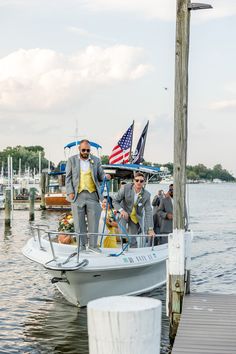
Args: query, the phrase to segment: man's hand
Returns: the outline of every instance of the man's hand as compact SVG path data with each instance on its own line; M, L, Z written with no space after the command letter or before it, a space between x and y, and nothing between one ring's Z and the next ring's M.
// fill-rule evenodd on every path
M167 216L166 216L168 220L172 220L173 218L173 214L169 212L168 214L167 212Z
M128 214L125 210L122 210L120 213L121 217L125 219L126 220L128 220L129 215Z
M105 174L107 180L110 180L111 179L111 175L109 174Z
M74 193L70 193L69 196L70 199L73 200L75 196L75 194Z

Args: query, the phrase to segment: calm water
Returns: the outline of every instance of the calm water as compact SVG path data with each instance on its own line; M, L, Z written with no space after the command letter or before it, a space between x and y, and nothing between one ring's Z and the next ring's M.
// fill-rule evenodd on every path
M78 309L68 304L51 284L48 274L38 265L30 262L22 256L21 249L30 235L28 217L28 211L15 211L12 229L4 229L3 210L0 214L0 282L1 286L0 299L0 353L48 353L52 354L67 353L75 353L84 354L88 353L86 308ZM236 184L200 184L188 186L188 200L190 219L190 225L195 237L192 246L192 282L191 287L192 291L202 291L232 293L236 293ZM165 287L164 287L147 295L161 299L163 305L162 328L162 353L168 353L168 323L165 313ZM57 225L60 212L38 212L36 214L36 221L50 222L51 225ZM167 186L152 185L149 190L153 193L159 189Z

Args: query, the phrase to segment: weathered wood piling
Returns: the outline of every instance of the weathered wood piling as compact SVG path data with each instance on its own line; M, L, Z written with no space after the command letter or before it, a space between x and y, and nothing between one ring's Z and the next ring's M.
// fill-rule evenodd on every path
M40 181L41 195L41 199L40 208L43 210L47 209L46 208L45 198L46 190L46 182L47 184L46 176L45 172L42 172L40 177Z
M177 330L182 310L182 304L185 291L190 293L190 259L191 239L186 241L186 237L191 237L191 233L185 233L185 222L186 212L185 208L186 192L186 174L187 152L188 120L188 71L189 49L190 21L190 14L191 10L195 10L211 8L210 5L199 3L193 3L189 0L177 0L176 25L176 39L175 62L175 98L174 121L174 192L173 215L173 233L169 239L169 276L168 280L169 286L168 290L169 298L170 336L171 343L173 343Z
M177 330L180 319L182 308L182 303L185 290L185 217L186 213L185 208L186 182L187 139L188 88L188 69L189 47L189 29L190 21L189 0L177 0L176 35L175 75L175 99L174 122L174 193L173 216L173 233L169 238L169 276L168 280L169 290L168 288L169 299L170 335L170 341L173 343Z
M5 190L5 224L6 226L10 226L11 225L11 221L12 205L11 188L7 187Z
M30 188L29 195L29 221L34 221L35 217L35 212L34 208L35 210L34 204L35 206L35 188Z

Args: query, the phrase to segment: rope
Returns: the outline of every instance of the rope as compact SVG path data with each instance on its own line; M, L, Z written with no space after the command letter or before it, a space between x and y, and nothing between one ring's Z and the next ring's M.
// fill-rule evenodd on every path
M123 227L114 213L109 193L109 187L108 182L106 176L105 176L102 183L101 188L101 194L103 194L106 186L107 195L107 199L105 215L102 234L100 245L101 248L103 238L104 236L106 223L108 207L108 203L110 205L111 213L112 211L112 216L117 223L123 234L125 234L128 240L128 242L124 248L122 244L122 249L120 253L112 253L108 256L112 256L115 257L119 256L126 250L130 243L130 238L125 228Z

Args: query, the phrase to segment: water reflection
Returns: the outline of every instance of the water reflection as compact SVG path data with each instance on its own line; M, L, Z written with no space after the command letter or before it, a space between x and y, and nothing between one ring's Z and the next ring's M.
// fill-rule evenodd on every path
M31 236L28 211L15 211L12 228L4 226L4 212L0 210L0 282L1 286L0 299L0 353L10 354L15 353L46 354L75 353L88 354L86 308L78 309L69 305L52 285L48 273L39 265L24 258L20 251L26 242L27 238ZM201 291L236 293L236 268L235 225L236 199L232 197L236 190L236 185L225 184L216 186L196 185L190 185L191 199L190 221L195 232L195 236L192 247L192 278L191 291ZM145 295L160 299L163 305L162 310L162 323L161 354L169 353L168 332L168 319L165 314L165 302L166 288L162 288ZM49 223L52 228L56 228L61 212L35 211L35 223Z
M81 353L88 354L87 324L86 309L78 309L65 303L60 297L58 302L55 298L51 304L49 301L47 308L45 308L45 304L36 310L38 312L30 314L25 320L23 332L25 339L25 341L32 350L38 350L39 353L68 353L72 354L77 353Z
M54 296L50 299L44 300L42 305L42 299L35 298L27 299L34 302L35 306L26 317L22 325L23 327L24 347L34 353L50 353L54 354L65 353L76 354L78 353L85 354L89 353L88 346L87 323L87 312L86 308L77 308L68 304L57 291L54 291ZM162 325L161 348L161 353L164 354L169 353L170 348L168 338L168 329L169 323L165 313L165 287L162 288L141 296L155 297L158 298L162 301ZM36 305L40 303L40 307Z
M87 313L86 308L78 309L74 306L70 306L66 301L51 283L49 274L39 265L24 258L20 251L25 244L28 237L31 237L30 224L27 211L20 211L15 213L12 228L4 228L4 220L0 218L3 227L0 227L0 232L2 235L0 239L0 273L1 289L0 300L1 304L0 315L0 323L1 331L0 336L1 346L0 353L21 353L46 354L72 353L88 354L87 323ZM36 213L35 223L49 223L52 228L57 227L61 212L54 212L42 211ZM162 334L161 353L168 353L168 321L165 315L164 305L163 304L162 319ZM144 295L159 298L165 304L165 287Z

